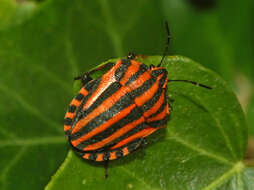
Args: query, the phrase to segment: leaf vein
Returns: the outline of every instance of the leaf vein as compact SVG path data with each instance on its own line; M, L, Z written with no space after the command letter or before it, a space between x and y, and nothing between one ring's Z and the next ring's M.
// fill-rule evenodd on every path
M223 157L216 155L215 153L209 152L205 150L200 147L196 146L195 145L190 143L191 142L188 142L182 138L178 136L171 131L170 134L171 135L168 139L167 137L166 140L173 140L190 149L208 157L224 163L229 165L233 165L233 163Z
M57 123L56 123L52 120L47 117L40 112L37 108L30 104L21 96L16 92L12 91L7 87L3 85L0 85L0 91L1 91L8 95L18 102L21 106L32 114L34 115L42 121L46 123L50 126L54 128L59 132L62 132L62 130L58 127L62 125Z
M20 139L4 140L0 141L0 148L2 148L12 146L31 146L47 144L61 144L66 142L66 141L63 136L53 136L51 137L34 138L28 139Z
M240 173L244 168L245 167L243 163L241 161L236 163L235 164L231 169L226 172L221 176L207 186L202 189L203 190L209 190L214 188L215 187L216 187L222 183L227 179L229 178L236 173Z
M17 136L15 134L10 131L5 130L5 128L1 126L0 129L0 133L2 133L2 135L3 135L10 138L14 138Z
M68 90L72 88L72 86L64 81L58 77L57 76L57 75L51 72L44 67L38 64L35 65L34 63L33 67L29 67L30 70L33 69L41 72L45 74L50 80L51 81L55 82L58 85L64 89L67 93L72 93L70 92L72 91Z
M10 171L13 166L15 166L25 153L27 149L27 147L25 146L23 147L21 147L21 148L16 155L17 156L13 156L13 157L8 164L6 164L5 168L2 169L2 173L0 177L1 180L3 185L3 189L7 189L6 187L7 183L6 185L7 180L6 180L8 172Z
M132 172L126 168L122 167L118 167L121 169L126 173L133 177L134 178L141 183L147 188L145 189L154 190L158 190L160 189L154 188L149 184L142 179L138 177Z
M214 115L215 112L214 111L210 111L210 110L206 108L207 110L208 111L215 122L216 123L216 127L219 129L220 133L221 133L226 145L231 153L231 154L235 159L236 157L236 155L234 151L230 140L228 136L225 132L222 125L221 124L221 123L218 118ZM203 105L205 105L202 100L202 99L197 96L196 97L202 105L204 108L205 106Z

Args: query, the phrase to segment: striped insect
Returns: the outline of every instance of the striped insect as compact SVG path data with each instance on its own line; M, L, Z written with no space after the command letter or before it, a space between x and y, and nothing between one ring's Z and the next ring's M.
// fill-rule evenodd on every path
M141 146L144 142L145 138L161 128L165 127L169 119L170 111L170 107L166 93L168 82L175 81L187 82L207 88L211 88L204 85L191 81L185 80L168 80L168 73L166 69L160 66L166 54L165 52L162 61L156 66L152 65L149 67L142 63L135 61L135 54L129 54L126 59L122 59L115 62L110 62L79 77L74 79L82 81L83 85L76 97L72 100L65 116L64 125L64 130L72 147L82 158L97 161L105 161L118 159L131 153ZM91 74L108 67L108 71L100 77L95 79L91 79ZM167 24L166 26L168 32L167 45L165 51L166 53L169 45L169 32Z

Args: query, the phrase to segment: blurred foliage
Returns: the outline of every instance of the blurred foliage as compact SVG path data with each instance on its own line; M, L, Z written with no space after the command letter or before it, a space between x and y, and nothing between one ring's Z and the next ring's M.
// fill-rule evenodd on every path
M64 159L67 149L62 130L63 116L68 104L72 97L72 83L73 77L93 67L110 58L124 56L130 51L149 55L156 54L161 55L165 45L165 31L163 21L168 20L170 25L172 37L170 54L179 54L187 56L216 71L233 86L236 92L241 93L234 83L236 77L243 74L252 85L253 83L254 69L253 14L254 4L253 0L234 1L226 0L209 1L209 5L201 5L199 0L161 0L148 2L144 0L131 0L127 1L107 0L88 1L76 0L71 1L63 0L28 1L0 0L0 67L1 71L0 84L0 149L1 153L0 164L2 171L0 178L0 189L34 189L42 189ZM246 106L248 111L247 120L253 134L254 123L252 112L254 105L247 100ZM253 92L253 84L250 89L245 92ZM35 171L40 177L35 178Z
M249 103L247 107L247 120L249 127L249 133L252 135L254 135L254 94L253 92L250 98Z
M188 56L210 68L220 73L223 77L229 81L232 81L234 77L239 72L243 72L253 80L254 72L253 56L254 46L253 26L254 14L253 16L254 2L251 0L237 1L219 0L215 1L214 5L210 9L202 10L196 8L195 4L191 3L193 1L181 0L173 0L169 1L165 0L163 5L164 13L169 21L170 23L172 34L172 46L173 52Z

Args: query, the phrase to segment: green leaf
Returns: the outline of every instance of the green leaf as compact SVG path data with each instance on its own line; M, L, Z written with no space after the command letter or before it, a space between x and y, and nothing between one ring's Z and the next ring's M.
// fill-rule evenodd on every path
M247 113L246 115L249 129L249 133L250 135L254 135L254 117L253 119L254 111L254 93L252 93L247 107Z
M202 10L196 8L195 2L201 4L205 1L169 0L162 0L162 8L166 18L169 22L172 35L172 51L192 58L209 68L211 68L217 72L230 82L235 76L235 72L242 72L246 73L248 77L253 79L254 63L253 65L254 58L253 53L254 49L253 40L253 16L252 18L254 2L253 0L245 0L240 3L239 1L221 0L213 0L214 4L210 9Z
M171 104L173 109L170 120L166 128L150 136L148 140L149 144L146 148L139 150L132 154L121 159L110 162L109 175L108 179L104 179L104 168L102 164L80 159L73 151L70 151L65 161L54 176L45 190L90 189L120 189L163 189L174 190L191 189L195 190L202 189L206 190L211 189L253 189L253 182L248 180L254 177L254 170L246 168L242 161L244 154L247 141L246 125L242 110L235 96L232 91L228 86L218 75L187 58L180 56L172 56L166 58L163 65L169 73L169 79L186 79L202 83L212 87L212 90L201 88L188 83L172 82L168 83L168 93L175 101ZM157 64L161 61L161 56L151 56L138 59L147 64Z
M169 19L172 32L172 44L171 48L179 53L192 57L209 66L215 63L228 70L217 69L217 66L212 67L229 77L233 69L221 64L231 65L232 55L239 56L233 65L239 65L240 61L245 67L251 58L252 53L250 36L252 31L248 24L252 15L252 0L248 0L244 3L234 5L228 0L219 1L224 4L220 10L221 17L228 15L224 22L220 25L222 30L231 23L227 31L235 35L222 35L211 48L204 48L208 43L198 36L205 36L213 42L213 35L204 33L195 35L189 32L190 28L199 31L204 23L209 27L211 22L203 21L201 25L188 22L181 22L181 13L190 13L177 4L165 5L165 1L152 1L148 3L143 0L120 1L116 0L106 1L102 0L92 1L75 0L71 1L63 0L46 0L39 3L31 1L0 0L0 68L1 72L0 83L0 149L1 153L0 162L1 171L0 180L0 189L17 189L21 190L42 189L47 183L67 154L67 147L62 130L63 126L63 117L68 104L73 96L72 87L73 77L84 72L98 64L112 57L126 56L130 50L141 54L156 54L161 55L165 45L165 30L163 24L165 17ZM224 58L214 59L213 49L224 50L223 46L230 49L233 39L238 39L240 45L234 45L234 54L229 50L215 53ZM219 42L226 36L230 36L230 39L224 39L227 43L221 47ZM205 15L198 13L192 18L192 22ZM238 9L241 4L241 14L234 14ZM251 64L246 70L252 73ZM184 19L191 18L191 14L184 17ZM186 28L178 28L178 26L189 26ZM176 4L179 0L170 1ZM224 8L229 11L225 15ZM237 25L234 16L237 15ZM187 1L182 1L187 6Z
M116 0L112 1L89 1L75 0L71 1L63 0L46 0L40 3L28 2L17 3L12 0L1 0L0 5L0 68L1 72L0 83L0 149L1 153L0 162L1 173L0 178L0 189L6 190L12 189L27 190L42 189L48 182L67 155L67 146L63 131L63 118L68 105L73 96L72 87L73 77L86 71L90 68L111 57L126 56L130 50L140 53L151 52L160 53L164 46L164 28L159 6L160 2L155 1L148 4L142 0L121 2ZM163 33L163 42L157 39ZM156 13L151 16L151 12Z

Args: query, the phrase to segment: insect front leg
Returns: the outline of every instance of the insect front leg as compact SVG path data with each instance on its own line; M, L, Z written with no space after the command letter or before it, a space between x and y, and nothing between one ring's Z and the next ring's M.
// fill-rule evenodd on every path
M96 71L100 71L104 69L108 69L112 68L115 64L116 63L110 62L107 63L102 65L81 75L74 78L74 80L81 80L82 82L82 84L83 86L93 79L91 76L92 74L98 72Z
M89 73L84 73L83 75L75 77L74 80L81 80L82 84L82 86L83 86L88 83L88 82L92 80L91 76L90 78L90 73L88 72Z

